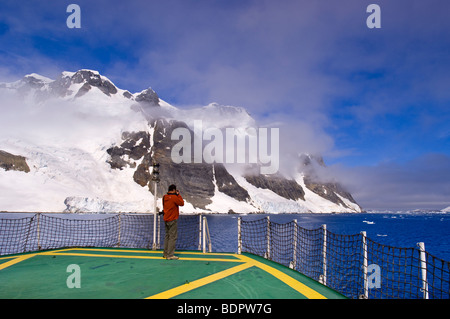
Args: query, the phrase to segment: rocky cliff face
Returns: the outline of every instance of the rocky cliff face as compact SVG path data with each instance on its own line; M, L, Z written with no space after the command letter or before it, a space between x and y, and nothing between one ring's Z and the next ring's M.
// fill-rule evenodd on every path
M228 172L222 164L192 163L174 163L171 158L171 149L177 141L172 141L170 137L174 129L182 127L188 128L184 122L178 121L169 121L161 119L153 121L150 125L153 129L153 137L147 132L127 132L122 135L123 143L119 146L115 146L107 150L111 157L108 161L113 169L121 169L127 166L134 168L136 162L130 162L130 158L136 161L141 161L137 167L133 176L135 182L144 187L148 187L149 191L154 195L154 185L151 174L153 160L160 165L160 182L158 188L158 196L160 197L167 191L169 184L175 184L183 193L183 197L196 208L206 209L206 206L212 203L212 198L215 194L216 184L219 191L240 201L245 201L249 199L247 191L238 185L236 181Z
M247 190L237 182L235 178L229 173L223 164L193 163L174 163L171 158L171 150L176 142L170 139L173 130L177 128L190 128L182 121L159 119L148 124L152 128L153 136L146 132L126 132L122 134L122 143L118 146L111 147L107 151L110 156L108 162L113 169L122 169L126 167L135 168L134 181L142 187L148 187L149 191L154 195L154 182L152 182L152 166L153 160L160 165L160 181L157 194L159 198L166 192L169 185L174 183L181 190L184 198L196 208L205 209L212 203L212 199L215 195L216 189L239 202L252 203L252 199ZM305 201L305 190L296 180L283 177L278 174L273 175L249 174L244 176L245 180L257 189L268 190L287 200L296 201ZM313 177L305 176L304 183L306 188L324 199L349 210L355 209L357 205L351 194L347 192L337 183L323 183L315 182ZM325 166L321 158L307 157L303 159L303 165L309 167L312 161L317 161L320 165ZM255 205L255 212L261 210ZM355 205L349 205L344 199ZM135 165L137 161L141 161L139 165Z
M258 188L271 190L273 192L284 198L294 200L305 200L305 193L303 189L296 181L291 179L287 179L279 175L250 175L245 177L248 182Z

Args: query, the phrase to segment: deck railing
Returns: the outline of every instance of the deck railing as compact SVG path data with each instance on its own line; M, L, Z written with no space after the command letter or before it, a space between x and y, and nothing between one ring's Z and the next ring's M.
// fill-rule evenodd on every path
M365 232L353 235L344 235L336 234L328 230L325 225L316 229L307 229L299 226L296 220L283 224L276 223L267 218L248 221L238 218L238 253L249 252L288 266L351 298L380 299L400 298L405 299L450 299L450 262L438 258L426 252L424 242L413 248L400 248L381 244L367 237ZM11 254L68 247L120 247L153 249L160 247L164 237L164 224L161 216L157 218L156 236L153 236L154 214L133 214L129 213L103 214L57 214L34 213L24 217L6 218L0 215L0 255ZM180 215L177 249L211 251L211 241L206 217L201 215Z
M36 213L26 217L10 218L0 217L0 255L12 254L68 247L117 247L159 249L164 238L165 228L161 216L157 216L154 228L154 215L141 213L93 214L58 214ZM211 242L206 218L201 215L180 215L178 223L178 237L176 249L211 251ZM154 229L157 233L153 237Z
M448 299L450 295L450 263L434 256L426 252L424 243L418 243L418 248L401 248L384 245L372 240L366 236L365 232L353 235L341 235L330 232L325 225L317 229L307 229L299 226L296 220L283 224L272 222L269 217L263 219L247 221L238 218L238 253L249 252L288 266L351 298L378 299Z

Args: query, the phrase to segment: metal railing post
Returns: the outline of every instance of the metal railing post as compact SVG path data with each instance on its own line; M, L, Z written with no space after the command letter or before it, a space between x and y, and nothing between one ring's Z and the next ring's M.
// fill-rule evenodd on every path
M212 251L212 247L208 224L206 216L203 216L203 253L209 252L210 254ZM208 244L208 249L206 249L206 244Z
M427 270L426 257L425 246L424 242L419 242L417 245L419 246L420 252L421 273L422 281L422 285L423 299L429 299L428 285L427 278Z
M159 215L157 218L157 249L160 249L161 245L160 247L161 231L161 218Z
M158 182L154 181L154 214L153 233L153 241L152 250L156 250L156 233L157 215L157 183Z
M202 234L203 236L202 227L202 216L200 213L199 218L199 237L198 250L200 251L202 248Z
M271 242L270 229L270 218L271 217L267 216L267 232L266 234L267 244L266 259L268 259L270 260L271 253L270 240Z
M117 247L120 247L121 239L121 213L119 213L118 216L118 240Z
M206 253L206 217L203 216L203 223L202 227L203 231L203 235L202 239L203 243L202 248L203 246L203 253Z
M297 262L297 240L298 234L297 219L294 219L293 228L294 226L293 239L293 259L291 265L290 263L290 268L293 269L295 269Z
M322 225L323 233L323 247L322 251L323 257L323 272L321 276L320 281L322 284L326 286L327 282L327 231L326 224L324 224Z
M238 254L241 254L242 252L242 245L241 228L241 217L238 217Z
M41 250L40 235L40 213L35 214L37 215L37 244L39 252Z
M363 273L364 291L364 295L362 296L364 299L368 299L368 263L367 244L367 235L365 231L362 231L361 234L362 234L363 252Z

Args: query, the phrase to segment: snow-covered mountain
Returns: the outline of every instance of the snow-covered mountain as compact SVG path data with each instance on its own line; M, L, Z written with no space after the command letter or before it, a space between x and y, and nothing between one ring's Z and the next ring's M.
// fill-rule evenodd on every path
M118 88L106 77L93 70L80 70L76 72L63 72L55 81L33 73L13 83L0 83L0 211L42 211L149 212L153 210L154 191L151 179L152 161L159 162L161 182L158 187L159 208L162 195L172 183L177 185L186 201L182 212L248 213L253 212L287 213L310 212L360 212L361 208L350 195L336 182L325 182L315 178L317 169L326 167L320 157L299 153L296 173L289 177L279 174L265 175L254 169L260 165L252 163L236 164L203 160L199 162L174 162L172 152L179 142L171 137L175 130L192 133L192 150L196 149L196 144L199 132L196 123L202 123L200 134L207 128L214 127L219 134L232 127L237 135L257 132L257 123L244 108L214 104L187 110L175 107L165 102L150 88L134 94Z

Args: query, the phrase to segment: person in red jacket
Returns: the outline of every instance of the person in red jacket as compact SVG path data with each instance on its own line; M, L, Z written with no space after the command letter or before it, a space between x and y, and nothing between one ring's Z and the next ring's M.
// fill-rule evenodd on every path
M176 245L178 226L177 226L179 215L179 206L184 206L184 201L178 190L176 189L176 185L172 185L169 186L167 194L163 196L163 205L165 228L165 232L164 249L163 258L171 260L180 259L176 256L174 256L175 246Z

